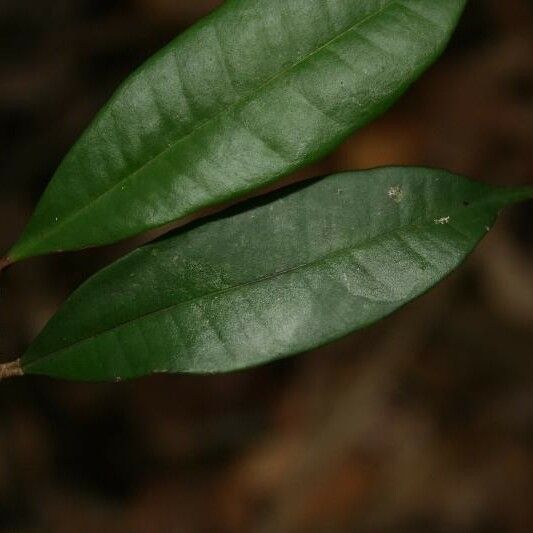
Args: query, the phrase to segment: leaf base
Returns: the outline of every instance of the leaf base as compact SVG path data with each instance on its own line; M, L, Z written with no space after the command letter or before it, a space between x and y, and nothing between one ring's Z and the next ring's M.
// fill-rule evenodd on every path
M21 366L20 359L18 359L15 361L0 365L0 380L6 379L12 377L23 376L24 374Z

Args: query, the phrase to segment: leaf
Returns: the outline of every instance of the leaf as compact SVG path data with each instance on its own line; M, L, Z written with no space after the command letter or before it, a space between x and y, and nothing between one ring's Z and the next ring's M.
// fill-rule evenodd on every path
M258 205L251 204L205 222L137 250L101 272L78 289L46 327L21 361L25 373L81 380L119 380L160 372L212 373L238 370L311 349L371 324L419 296L460 264L494 223L499 209L511 202L533 197L533 190L497 189L440 171L416 168L390 168L340 174L290 189L285 195L271 195Z
M387 109L442 52L467 0L230 0L156 54L123 84L62 162L38 206L20 241L8 253L11 262L31 256L109 243L160 226L209 206L234 198L265 185L325 155L356 130Z

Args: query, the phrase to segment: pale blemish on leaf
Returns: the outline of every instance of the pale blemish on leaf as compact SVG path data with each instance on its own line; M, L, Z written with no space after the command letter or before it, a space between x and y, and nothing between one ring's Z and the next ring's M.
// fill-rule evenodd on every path
M388 194L389 198L390 198L397 203L401 203L404 197L404 192L401 186L397 185L398 186L393 186L388 190Z
M449 224L450 220L450 216L446 216L446 217L439 218L434 220L435 224L442 225L444 225Z

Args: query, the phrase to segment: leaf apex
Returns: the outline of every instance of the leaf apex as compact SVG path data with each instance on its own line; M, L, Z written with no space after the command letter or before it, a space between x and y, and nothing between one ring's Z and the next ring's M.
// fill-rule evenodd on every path
M508 206L509 205L528 201L533 200L533 187L529 186L523 187L516 187L503 190L502 198Z

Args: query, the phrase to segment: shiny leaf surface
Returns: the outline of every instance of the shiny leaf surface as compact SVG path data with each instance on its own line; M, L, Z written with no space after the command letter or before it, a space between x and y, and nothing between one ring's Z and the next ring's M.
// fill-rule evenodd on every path
M170 43L127 79L62 162L23 235L8 255L10 262L54 251L69 250L109 243L160 226L206 207L238 196L269 183L325 155L358 128L369 122L391 105L442 52L467 0L231 0Z
M212 373L242 369L314 348L379 320L429 289L462 262L493 224L500 209L508 203L533 197L533 190L497 189L441 171L416 168L391 168L334 175L258 200L139 249L93 277L72 295L22 359L24 372L81 380L119 380L160 372Z

